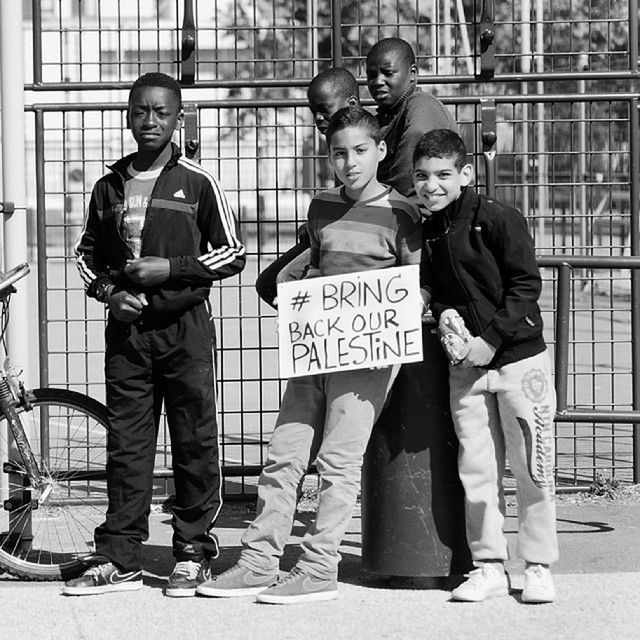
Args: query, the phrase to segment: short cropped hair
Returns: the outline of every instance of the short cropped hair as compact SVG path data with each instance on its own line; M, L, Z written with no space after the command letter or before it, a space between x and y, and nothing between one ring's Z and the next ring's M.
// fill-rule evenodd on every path
M421 136L414 150L413 157L413 162L414 166L421 158L448 158L453 159L456 168L459 172L467 162L467 151L465 143L459 135L455 131L448 129L437 129L428 132Z
M310 82L307 92L309 94L312 90L325 85L330 85L335 92L341 97L348 98L351 96L359 97L359 87L356 79L350 71L343 67L332 67L317 74Z
M166 88L174 94L178 102L179 107L182 107L181 87L178 81L164 73L156 72L152 72L141 75L133 84L129 94L129 102L131 102L132 95L135 90L142 87L159 87Z
M366 57L367 62L376 55L384 55L392 51L396 51L400 53L407 64L409 66L416 64L416 59L414 51L410 44L405 39L394 37L389 37L378 41L369 51Z
M371 138L378 144L382 141L382 136L380 126L376 118L369 112L357 106L348 106L337 111L329 120L325 136L329 148L331 148L332 142L332 137L338 132L349 127L357 127L365 129Z

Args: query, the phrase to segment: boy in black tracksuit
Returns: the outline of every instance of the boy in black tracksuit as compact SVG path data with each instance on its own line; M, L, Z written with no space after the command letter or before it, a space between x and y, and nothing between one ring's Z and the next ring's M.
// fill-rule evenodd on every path
M110 307L106 331L105 377L110 423L108 435L107 483L109 503L105 522L95 530L97 564L78 578L65 583L64 594L81 595L141 588L141 543L148 538L148 519L153 483L153 469L159 418L164 401L171 441L176 500L173 515L173 547L176 565L166 587L167 596L195 595L196 585L209 577L209 560L218 554L217 539L209 532L221 506L219 456L217 435L214 358L215 336L208 300L211 283L241 272L245 262L245 250L240 240L234 215L218 182L199 166L183 158L171 139L183 118L179 83L162 73L143 74L133 85L129 98L128 121L139 150L115 163L94 187L84 230L76 248L77 264L88 294Z
M508 593L509 582L502 563L507 559L507 545L503 530L505 509L502 481L506 452L517 484L519 530L517 552L526 564L522 602L550 602L556 597L549 566L559 558L555 523L553 418L555 413L555 397L538 300L542 286L533 244L524 219L516 209L475 193L470 184L473 169L466 161L465 145L457 134L445 129L427 132L415 147L413 178L418 198L430 214L423 225L425 240L421 276L423 289L442 332L449 333L463 322L472 336L465 336L466 346L459 341L449 371L451 412L459 444L458 470L465 492L467 538L476 569L452 593L453 600L478 601Z

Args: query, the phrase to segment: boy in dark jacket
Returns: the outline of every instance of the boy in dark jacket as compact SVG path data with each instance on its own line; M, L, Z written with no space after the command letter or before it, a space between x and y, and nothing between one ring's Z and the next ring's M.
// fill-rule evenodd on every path
M555 396L538 301L542 283L535 259L533 242L521 213L488 197L478 196L470 185L473 167L466 163L466 146L456 133L443 129L426 133L415 147L413 179L419 201L431 213L424 223L425 244L421 272L423 291L444 335L457 329L459 347L450 359L450 399L453 422L460 443L459 474L465 491L467 538L476 569L451 593L454 601L477 601L508 594L509 582L502 563L507 559L507 543L503 531L505 508L502 481L506 451L517 485L519 531L517 553L526 563L522 602L537 603L554 601L555 593L549 565L558 559L553 469Z
M308 105L319 133L324 137L330 117L339 110L348 106L359 106L359 90L356 78L344 67L332 67L317 74L311 81L307 90ZM277 296L277 283L303 278L308 268L310 257L310 242L306 225L302 225L298 231L296 245L280 256L258 275L255 285L257 293L266 303L275 308Z
M240 273L245 264L245 249L241 243L232 211L218 182L202 168L183 157L171 138L183 119L180 85L162 73L149 73L135 80L129 96L128 120L138 151L116 162L94 187L83 232L76 248L77 263L88 295L108 305L105 363L106 397L109 414L107 481L109 503L105 522L95 530L96 563L79 578L66 582L64 594L81 595L141 588L142 542L147 539L157 432L163 402L170 431L176 498L173 516L173 548L176 564L166 587L167 596L194 596L197 584L209 578L209 561L218 554L217 539L209 532L221 507L219 454L216 416L214 356L215 337L208 299L212 282Z

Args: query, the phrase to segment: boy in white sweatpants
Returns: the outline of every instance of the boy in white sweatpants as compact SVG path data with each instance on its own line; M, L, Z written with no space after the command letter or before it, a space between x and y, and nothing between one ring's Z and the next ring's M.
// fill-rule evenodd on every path
M470 185L473 169L466 161L466 146L455 132L443 129L424 134L414 152L414 183L418 197L430 214L424 223L425 242L421 272L423 291L443 333L462 321L470 332L450 368L450 401L453 421L459 441L459 473L465 492L467 539L476 568L451 595L457 601L478 601L508 593L509 583L503 564L508 557L507 542L503 532L505 509L502 481L506 454L516 480L519 524L517 553L526 563L522 602L531 603L552 602L556 595L549 567L558 557L553 469L555 396L538 301L542 284L534 253L533 241L518 210L476 193Z

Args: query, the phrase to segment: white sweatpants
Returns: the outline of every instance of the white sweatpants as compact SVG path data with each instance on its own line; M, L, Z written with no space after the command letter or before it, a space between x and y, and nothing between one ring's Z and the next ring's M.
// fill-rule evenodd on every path
M527 562L549 564L558 559L553 468L554 464L554 443L553 420L556 404L549 357L546 351L535 356L491 370L450 366L450 398L453 421L459 441L459 473L465 492L467 539L474 561L508 558L507 540L504 534L505 502L502 482L506 454L517 483L518 525L517 555Z

